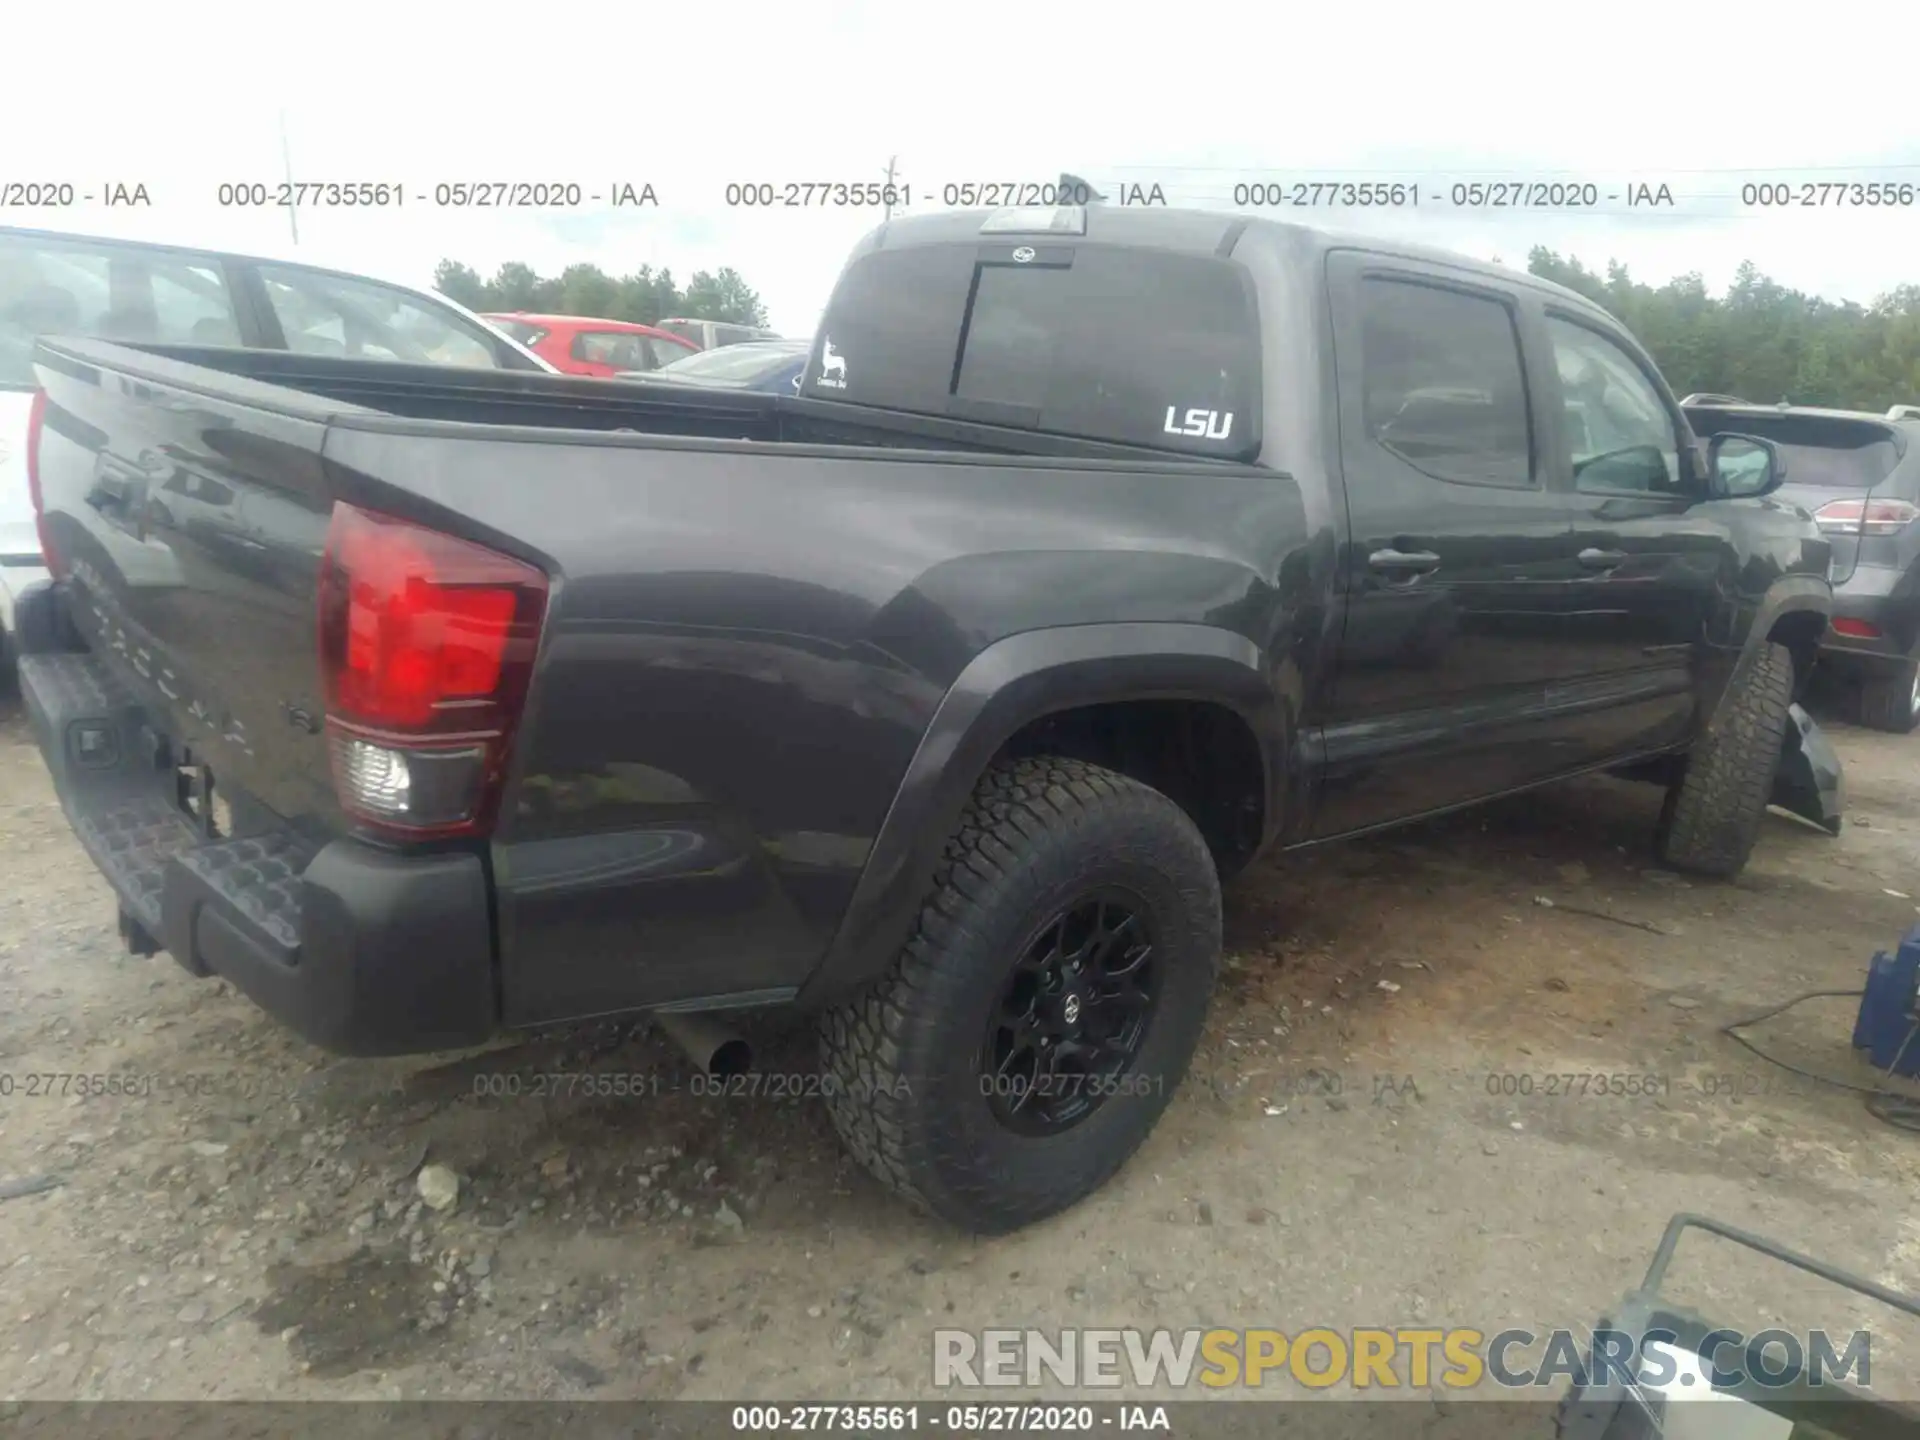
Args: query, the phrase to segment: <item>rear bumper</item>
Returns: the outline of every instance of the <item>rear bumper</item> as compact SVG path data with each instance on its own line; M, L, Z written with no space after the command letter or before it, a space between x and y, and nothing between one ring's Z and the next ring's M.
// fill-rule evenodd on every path
M174 750L133 697L91 655L27 652L19 662L20 688L34 733L74 833L117 894L130 944L142 938L126 922L128 918L193 974L223 976L272 1015L318 1045L345 1054L398 1054L479 1044L498 1027L491 908L482 859L469 852L400 856L347 838L315 843L287 830L255 825L239 838L213 838L178 805Z
M1876 636L1843 635L1830 624L1820 648L1821 657L1841 671L1867 671L1920 654L1920 567L1905 569L1859 564L1845 585L1834 588L1831 621L1851 620L1874 628Z

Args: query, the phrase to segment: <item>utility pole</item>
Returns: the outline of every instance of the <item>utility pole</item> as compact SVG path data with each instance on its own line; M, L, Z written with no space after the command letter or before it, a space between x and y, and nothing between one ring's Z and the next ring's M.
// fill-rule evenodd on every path
M293 243L296 247L298 243L297 208L297 191L294 187L286 120L286 113L284 109L279 113L281 147L283 154L283 163L289 188L289 200L288 211Z
M892 190L896 168L897 156L890 156L888 165L885 172L885 179L886 189L883 195L885 209L883 219L890 220L893 206L893 197Z

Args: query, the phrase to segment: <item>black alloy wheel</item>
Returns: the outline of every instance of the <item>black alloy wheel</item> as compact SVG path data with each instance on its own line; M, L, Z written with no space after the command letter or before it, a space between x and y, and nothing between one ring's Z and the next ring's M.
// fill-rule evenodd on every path
M1073 902L1042 925L1021 951L989 1023L979 1062L982 1088L996 1117L1009 1128L1027 1135L1052 1135L1079 1123L1096 1109L1131 1066L1152 1020L1158 991L1151 930L1142 900L1109 888Z

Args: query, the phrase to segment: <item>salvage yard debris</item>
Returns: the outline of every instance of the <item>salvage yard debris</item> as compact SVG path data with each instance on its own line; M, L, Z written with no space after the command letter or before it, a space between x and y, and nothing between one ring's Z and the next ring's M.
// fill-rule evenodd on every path
M0 1202L47 1192L63 1185L65 1180L57 1176L41 1174L8 1180L0 1180Z
M1654 934L1671 937L1681 933L1674 929L1652 922L1620 916L1604 911L1576 905L1557 902L1546 896L1535 896L1534 904L1543 908L1554 909L1643 930Z

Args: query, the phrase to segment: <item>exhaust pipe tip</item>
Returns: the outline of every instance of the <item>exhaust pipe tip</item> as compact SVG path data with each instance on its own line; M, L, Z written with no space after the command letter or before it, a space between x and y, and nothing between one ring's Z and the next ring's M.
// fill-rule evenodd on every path
M715 1078L724 1079L746 1074L752 1067L752 1051L747 1041L736 1035L728 1038L717 1047L707 1059L707 1072Z
M751 1069L753 1057L750 1044L735 1031L704 1014L697 1013L655 1012L652 1018L661 1030L703 1074L714 1079L727 1079L743 1075Z

